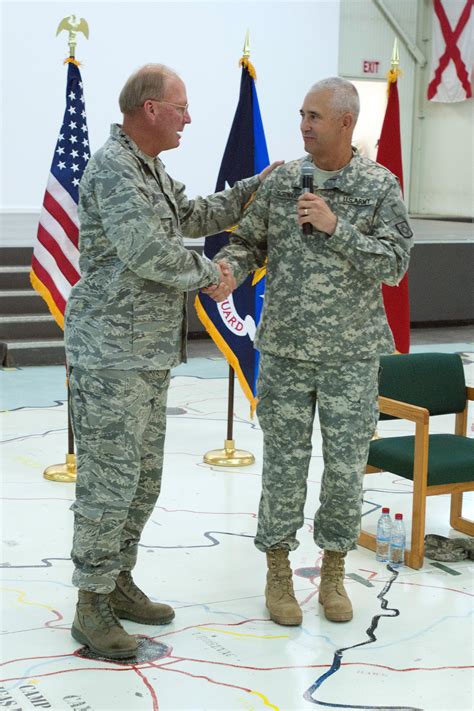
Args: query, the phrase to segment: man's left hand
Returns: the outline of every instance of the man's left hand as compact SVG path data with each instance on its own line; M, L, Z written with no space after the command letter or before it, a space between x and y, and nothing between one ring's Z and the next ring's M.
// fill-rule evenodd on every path
M337 217L328 206L324 199L319 196L312 193L305 193L298 198L297 212L299 224L310 223L319 231L331 235L334 233L337 223Z

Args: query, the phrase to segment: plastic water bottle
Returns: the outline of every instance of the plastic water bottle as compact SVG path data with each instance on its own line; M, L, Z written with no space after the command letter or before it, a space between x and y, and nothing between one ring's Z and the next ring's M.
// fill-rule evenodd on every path
M404 565L404 556L406 537L403 516L401 513L396 513L394 523L392 527L392 533L390 545L390 564L394 567L398 567Z
M387 507L383 507L377 524L376 543L376 560L382 562L387 562L389 559L389 552L392 533L392 521L390 515L390 509Z

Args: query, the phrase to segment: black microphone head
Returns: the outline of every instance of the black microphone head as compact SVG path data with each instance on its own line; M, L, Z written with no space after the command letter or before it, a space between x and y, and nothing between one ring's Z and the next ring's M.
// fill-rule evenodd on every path
M301 188L303 193L309 192L312 193L314 188L314 165L308 161L304 161L301 165L300 169L301 181Z

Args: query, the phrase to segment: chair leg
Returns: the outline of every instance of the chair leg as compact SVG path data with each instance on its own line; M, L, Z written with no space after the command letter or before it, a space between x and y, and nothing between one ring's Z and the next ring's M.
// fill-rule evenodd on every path
M415 489L413 493L412 524L411 549L407 553L407 566L418 569L423 566L424 550L425 520L426 504L426 498L421 491Z
M456 530L471 536L474 536L474 521L462 517L463 492L459 493L455 493L451 494L450 523L451 527Z
M452 493L451 496L450 519L450 523L451 527L455 528L455 525L454 525L462 514L462 507L463 493Z
M419 570L423 566L424 558L424 543L421 551L413 551L413 549L405 552L405 563L408 567Z
M377 550L376 549L376 536L368 532L361 530L359 535L358 542L359 545L373 551Z
M411 546L410 550L407 550L405 554L405 562L407 566L415 569L419 569L423 566L424 556L424 542L425 526L426 504L426 489L421 486L415 480L414 485L412 508L412 523Z
M407 566L417 569L421 568L423 564L424 554L425 519L426 511L427 477L428 455L428 425L423 423L417 423L416 428L416 436L415 440L413 489L412 520L411 548L406 555Z

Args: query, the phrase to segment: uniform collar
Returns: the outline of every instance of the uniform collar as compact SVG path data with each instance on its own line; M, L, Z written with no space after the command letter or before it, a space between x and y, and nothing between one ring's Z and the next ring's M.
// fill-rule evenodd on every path
M111 137L122 145L127 148L143 162L152 169L153 172L157 172L164 167L161 161L158 157L153 158L141 150L128 134L124 132L119 124L112 124L110 132Z
M356 185L360 169L361 157L357 149L353 145L352 150L352 158L346 167L342 169L340 173L328 179L321 190L336 189L346 193L352 193ZM301 163L305 161L312 163L312 157L308 154L297 162L298 170L298 174L295 178L294 186L301 187L300 168Z

